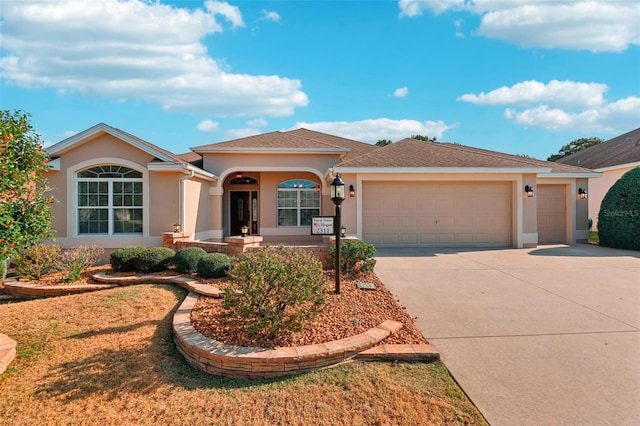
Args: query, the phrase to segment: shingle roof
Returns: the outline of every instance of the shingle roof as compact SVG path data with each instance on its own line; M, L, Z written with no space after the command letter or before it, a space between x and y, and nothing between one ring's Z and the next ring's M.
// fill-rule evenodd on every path
M631 163L640 162L640 128L639 128L599 144L560 159L556 162L560 163L584 167L592 169L596 169Z
M341 150L347 152L346 148L340 147L316 140L289 133L275 131L267 133L211 144L190 148L195 152L201 152L221 150L238 149L289 149L296 150L300 149L305 150Z
M428 142L407 138L341 164L337 167L352 168L391 168L395 167L406 168L551 168L553 173L588 173L592 171L583 168L549 162L533 159L450 143L436 142Z
M345 161L373 151L379 149L380 147L370 144L332 135L303 128L299 128L285 133L289 134L299 136L318 141L335 146L349 149L350 150L343 160Z

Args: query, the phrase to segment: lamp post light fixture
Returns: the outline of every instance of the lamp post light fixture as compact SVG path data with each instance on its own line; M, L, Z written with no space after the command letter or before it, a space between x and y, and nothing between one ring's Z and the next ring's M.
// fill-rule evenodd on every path
M524 190L527 195L528 198L534 197L534 190L532 186L526 185L525 186Z
M341 228L341 204L345 198L345 184L337 173L331 184L331 199L335 206L334 230L335 242L335 294L340 294L340 250Z
M586 190L582 188L579 188L578 191L578 195L580 199L587 199L587 197L588 195Z
M247 225L245 224L246 225L242 225L241 230L241 235L242 237L246 237L248 234L249 229Z
M176 233L180 233L181 229L181 225L179 223L175 223L173 226L173 232Z

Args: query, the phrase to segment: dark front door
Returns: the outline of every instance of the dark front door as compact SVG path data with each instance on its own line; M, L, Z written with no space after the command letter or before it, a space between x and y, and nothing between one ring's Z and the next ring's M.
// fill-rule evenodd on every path
M241 227L245 224L248 228L248 235L259 235L258 224L258 191L232 191L230 194L230 235L241 235Z

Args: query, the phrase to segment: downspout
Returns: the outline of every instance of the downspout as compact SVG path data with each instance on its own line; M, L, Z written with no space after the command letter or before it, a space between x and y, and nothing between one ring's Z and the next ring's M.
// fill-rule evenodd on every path
M180 219L179 217L182 232L186 232L186 222L185 224L186 218L186 181L190 179L195 175L195 171L191 169L189 176L180 178Z

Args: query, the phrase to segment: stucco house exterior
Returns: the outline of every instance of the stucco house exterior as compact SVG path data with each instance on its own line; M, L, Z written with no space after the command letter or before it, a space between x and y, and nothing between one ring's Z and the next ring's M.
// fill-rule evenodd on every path
M528 247L548 243L574 243L588 238L587 201L577 196L578 187L589 190L589 180L600 174L580 167L542 161L448 143L437 143L406 139L381 147L305 129L269 133L191 148L189 153L176 155L119 129L101 123L49 147L51 169L47 173L57 202L52 209L57 243L64 247L93 244L106 248L162 245L161 234L173 231L176 224L193 239L219 241L228 236L239 235L241 225L249 226L249 234L261 236L266 241L308 241L322 236L310 236L311 216L332 216L336 209L330 198L330 184L337 172L346 184L347 196L342 205L342 222L348 234L379 246Z
M597 221L602 201L609 189L618 179L628 171L640 165L640 128L631 131L604 142L558 160L560 163L588 168L599 172L603 175L597 179L590 179L588 196L589 214L593 221L593 230L597 230Z

